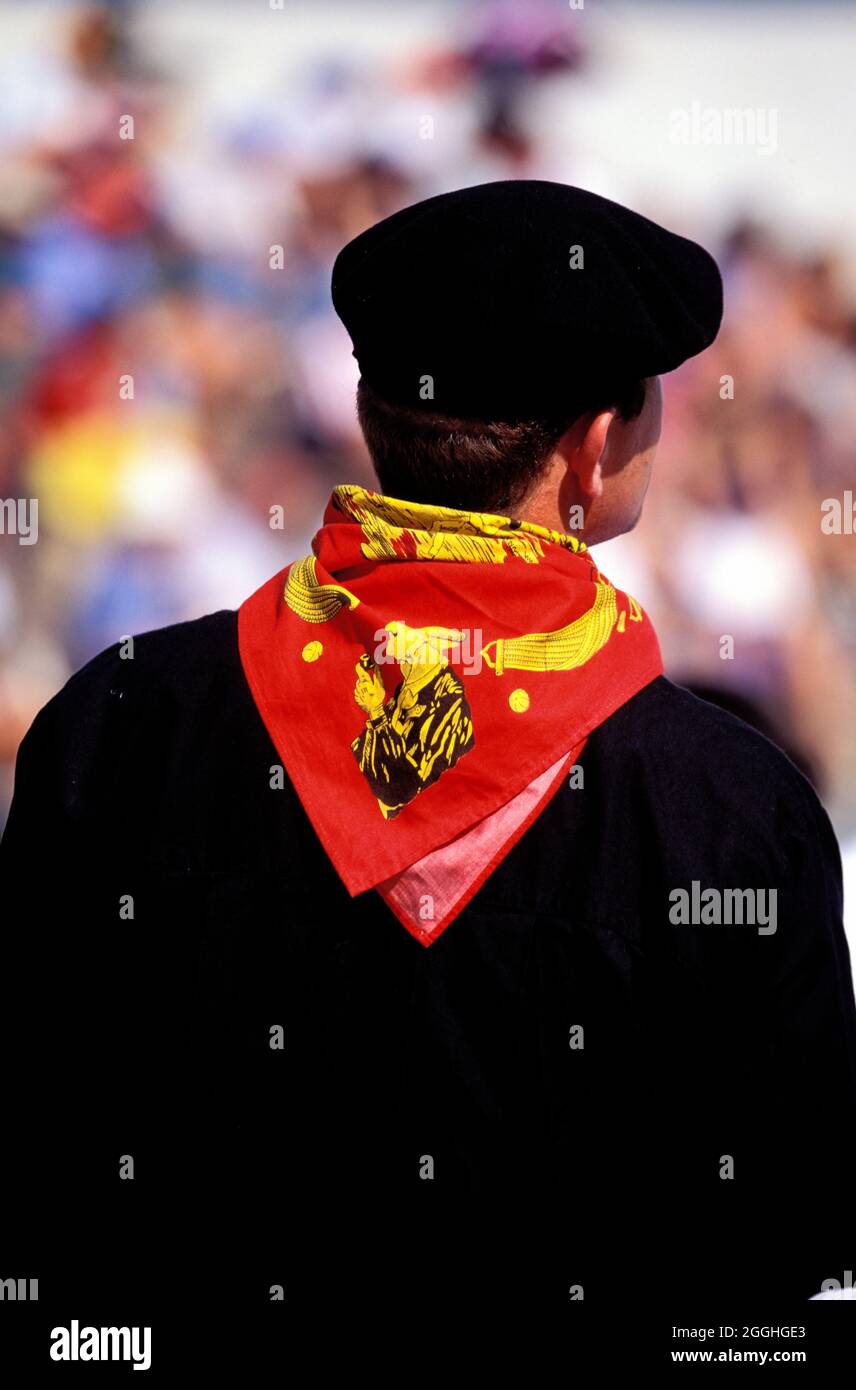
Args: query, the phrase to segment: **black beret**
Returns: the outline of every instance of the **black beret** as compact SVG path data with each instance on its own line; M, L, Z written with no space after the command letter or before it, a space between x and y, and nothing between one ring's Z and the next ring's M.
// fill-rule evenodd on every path
M363 380L388 401L466 418L509 421L562 415L618 385L667 372L708 346L716 336L722 315L722 282L716 263L702 247L609 200L578 188L548 181L512 180L484 184L435 196L393 214L350 241L337 256L332 275L333 304L350 335Z

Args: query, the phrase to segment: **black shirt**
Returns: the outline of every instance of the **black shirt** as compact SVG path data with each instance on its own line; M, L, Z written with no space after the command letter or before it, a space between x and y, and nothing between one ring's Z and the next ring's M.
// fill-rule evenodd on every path
M278 760L239 665L235 613L223 612L137 638L130 660L115 646L87 664L40 713L20 749L15 796L1 854L7 912L4 1028L15 1139L3 1155L23 1209L85 1212L87 1275L94 1289L123 1271L179 1309L202 1276L251 1301L276 1283L307 1310L332 1297L352 1307L442 1295L565 1309L581 1290L588 1305L717 1297L803 1300L856 1264L852 1199L856 1029L836 841L814 790L781 752L749 727L660 677L591 734L581 759L584 786L564 785L452 925L427 949L410 937L374 890L351 899L331 866L293 789L270 775ZM775 932L748 925L680 925L670 920L674 889L776 891ZM44 1270L71 1269L60 1222L38 1237ZM164 1250L187 1279L163 1282ZM32 1249L33 1229L21 1214L20 1249ZM134 1181L118 1177L124 1155L134 1157Z

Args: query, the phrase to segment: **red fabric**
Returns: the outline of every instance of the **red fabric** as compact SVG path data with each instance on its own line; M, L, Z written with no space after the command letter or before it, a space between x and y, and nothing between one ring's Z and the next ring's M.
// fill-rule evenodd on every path
M291 565L262 586L239 610L239 646L248 684L280 758L333 864L352 896L384 882L502 808L663 669L656 635L638 605L603 581L590 555L573 539L523 523L402 503L356 488L338 488L313 543L314 574ZM543 670L504 665L498 658L497 638L540 653L545 635L561 633L607 601L615 616L606 641L572 669L555 669L545 656ZM447 766L448 743L433 765L436 781L382 800L358 761L360 745L380 749L374 770L406 782L422 764L421 737L432 758L455 719L458 740ZM354 700L361 656L387 701L379 715L381 736L366 732L372 720ZM427 646L424 651L449 660L402 661L419 631L462 633L460 644ZM415 720L405 736L409 713L392 700L403 679L415 692ZM389 639L390 623L401 633L401 650ZM440 673L420 687L421 671Z
M376 889L404 927L425 947L431 946L456 918L549 802L582 752L584 743L562 758L508 803L448 845L442 846L386 882L378 885Z

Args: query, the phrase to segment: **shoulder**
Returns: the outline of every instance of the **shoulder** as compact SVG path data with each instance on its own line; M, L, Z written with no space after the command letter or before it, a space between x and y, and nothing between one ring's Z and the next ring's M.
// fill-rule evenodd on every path
M123 639L95 656L73 675L37 715L20 747L16 772L16 795L25 780L43 784L60 779L71 801L84 796L95 775L133 747L152 748L165 744L174 731L191 728L200 711L218 694L225 703L241 699L244 690L237 641L237 612L225 609L200 618Z
M810 784L783 751L763 734L736 716L661 676L640 691L614 714L602 727L608 738L641 752L667 770L690 777L706 772L738 783L760 775L793 789L811 789Z
M164 699L177 699L182 703L192 703L212 682L239 665L237 642L237 613L232 610L223 610L209 615L123 639L100 653L83 666L48 703L36 719L44 723L60 723L81 717L88 723L108 704L138 693L155 703Z
M660 676L619 709L591 738L593 761L605 763L611 777L649 807L652 818L686 835L703 825L708 836L718 831L724 843L735 845L744 836L762 835L784 848L788 834L817 835L834 843L828 819L814 788L779 747L740 719Z

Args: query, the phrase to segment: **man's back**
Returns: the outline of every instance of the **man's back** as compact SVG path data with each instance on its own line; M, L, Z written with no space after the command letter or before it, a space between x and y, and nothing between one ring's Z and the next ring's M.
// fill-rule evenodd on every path
M650 1295L680 1267L695 1287L809 1297L853 1249L844 1170L852 1159L854 1052L852 987L840 917L838 849L814 792L787 759L758 733L658 677L591 733L580 761L584 776L567 780L445 933L427 950L409 935L374 890L349 898L290 784L270 775L280 761L253 702L239 659L235 613L224 612L136 639L133 661L114 648L92 661L41 714L23 747L3 858L18 918L6 1000L17 1055L42 1056L53 1094L49 1116L31 1117L22 1182L33 1184L47 1127L66 1146L59 1176L48 1151L49 1179L108 1219L126 1220L128 1200L114 1176L121 1155L134 1156L137 1218L168 1224L177 1215L221 1253L259 1242L272 1275L284 1260L304 1290L329 1277L330 1253L357 1278L360 1231L389 1256L384 1277L390 1295L405 1277L484 1280L562 1301L579 1285L589 1299L638 1274ZM450 1256L441 1233L474 1235ZM691 920L707 890L708 919Z

